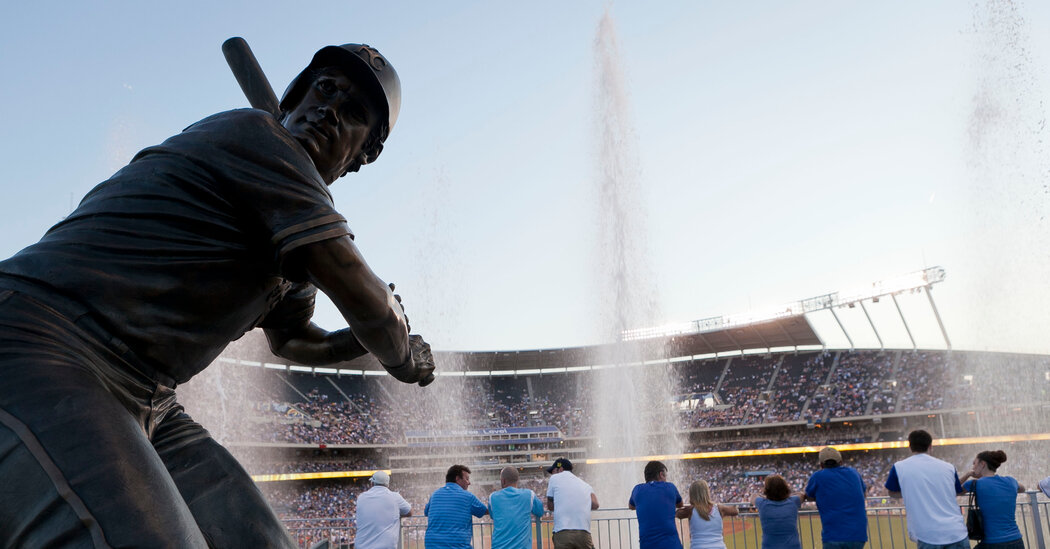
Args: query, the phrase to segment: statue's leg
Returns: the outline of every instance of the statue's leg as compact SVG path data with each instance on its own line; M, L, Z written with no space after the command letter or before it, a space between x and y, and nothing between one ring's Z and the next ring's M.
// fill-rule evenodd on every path
M0 368L0 483L0 547L20 547L111 546L173 548L206 547L205 541L167 471L138 424L91 375L81 369L38 364L25 364L20 376L13 368Z
M0 289L0 547L142 547L203 548L207 545L189 510L144 431L142 421L103 382L96 369L97 363L109 359L106 347L91 340L72 323L34 301Z
M153 444L205 536L211 546L226 548L292 548L297 547L280 521L248 474L232 455L212 438L207 431L177 406L159 425L153 437Z

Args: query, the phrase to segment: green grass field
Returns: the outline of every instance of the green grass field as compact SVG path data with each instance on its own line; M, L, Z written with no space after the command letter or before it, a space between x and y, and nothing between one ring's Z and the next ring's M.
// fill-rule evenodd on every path
M886 549L916 549L916 544L908 539L905 518L899 514L889 515L868 515L868 529L869 543L866 547ZM724 532L727 549L759 549L761 545L762 529L756 516L746 516L726 520ZM818 549L822 548L821 537L822 526L819 516L815 514L800 516L799 529L802 547Z

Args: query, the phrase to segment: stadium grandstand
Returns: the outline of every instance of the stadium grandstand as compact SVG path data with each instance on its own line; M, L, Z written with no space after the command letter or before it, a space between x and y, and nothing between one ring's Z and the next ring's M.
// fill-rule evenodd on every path
M649 411L663 420L644 436L642 455L623 455L617 461L637 462L639 483L643 462L656 456L672 465L672 479L683 494L693 478L707 479L718 502L746 502L759 491L764 476L777 472L799 491L816 467L816 451L834 444L865 479L871 506L893 505L882 485L892 463L908 455L905 440L910 429L925 428L936 436L934 454L964 470L979 450L1002 448L1011 456L1003 471L1031 488L1050 472L1050 422L1044 412L1050 405L1050 356L954 350L936 307L931 287L945 278L943 269L933 268L853 294L833 293L790 304L763 317L717 317L677 326L624 332L621 343L645 359L635 364L598 364L593 357L609 356L597 347L514 351L435 353L440 376L426 391L393 381L370 356L326 368L285 364L268 352L260 334L250 333L227 350L217 363L179 390L188 410L243 462L304 548L326 539L333 547L353 544L355 501L374 469L392 472L391 488L402 493L420 514L429 494L443 483L444 471L455 462L474 470L472 491L484 500L498 485L498 470L509 464L522 470L522 485L544 496L546 479L542 468L563 455L579 465L579 474L597 486L607 460L594 458L601 441L595 432L595 379L609 368L644 368L673 380L674 395ZM927 304L925 313L940 336L940 346L921 348L917 343L904 298ZM894 328L885 328L870 310L880 301L897 312ZM826 330L816 328L822 315L846 346L832 344ZM892 330L905 333L905 345L887 345ZM603 507L626 507L627 493L618 501L603 501ZM844 317L860 313L862 334ZM870 349L853 346L864 338L877 342ZM672 437L682 452L667 452Z

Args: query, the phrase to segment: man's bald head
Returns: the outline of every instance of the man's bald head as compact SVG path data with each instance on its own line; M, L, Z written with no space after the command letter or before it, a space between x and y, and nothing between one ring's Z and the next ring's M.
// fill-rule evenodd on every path
M517 468L509 466L502 469L500 474L500 478L502 489L511 486L516 487L520 477Z

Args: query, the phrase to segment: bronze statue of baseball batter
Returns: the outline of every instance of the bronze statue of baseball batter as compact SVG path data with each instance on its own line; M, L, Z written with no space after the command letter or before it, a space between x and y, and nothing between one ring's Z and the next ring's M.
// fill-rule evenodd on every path
M360 43L321 48L284 94L278 116L251 108L211 115L156 146L144 149L125 167L90 191L76 210L35 243L0 264L0 485L0 545L24 547L294 547L290 538L246 472L177 402L175 388L208 366L229 343L255 327L263 327L274 353L303 364L333 363L371 352L400 382L426 384L434 379L430 346L410 332L398 295L373 273L355 245L345 218L336 211L328 186L339 177L375 160L396 120L400 105L400 82L391 64L376 50ZM346 330L326 332L311 322L316 291L327 293L349 324Z

